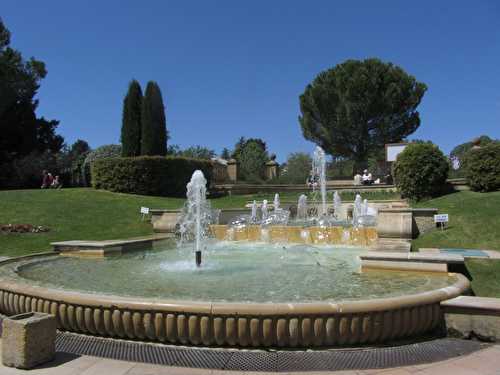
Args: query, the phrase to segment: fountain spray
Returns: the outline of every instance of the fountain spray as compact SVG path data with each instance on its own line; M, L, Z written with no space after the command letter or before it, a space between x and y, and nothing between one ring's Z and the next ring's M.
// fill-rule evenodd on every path
M297 219L302 220L306 220L307 216L307 196L303 194L299 197L298 201L297 210Z
M340 215L342 204L342 202L340 196L337 191L334 192L333 203L334 211L334 215L337 220L340 220Z
M202 243L205 236L206 229L211 219L210 206L206 199L206 184L207 182L201 170L196 170L193 174L190 181L187 185L187 200L179 223L180 225L181 243L184 238L190 238L194 237L194 246L196 263L197 267L201 265L201 259Z
M274 207L274 212L277 212L280 208L280 200L279 195L277 192L274 197L274 203L273 201Z
M322 200L322 205L321 207L322 215L327 215L326 202L326 160L324 150L319 146L317 146L314 152L313 159L313 173L318 176L319 180L320 191Z
M251 207L251 221L252 223L256 223L257 221L257 205L256 200L254 200Z

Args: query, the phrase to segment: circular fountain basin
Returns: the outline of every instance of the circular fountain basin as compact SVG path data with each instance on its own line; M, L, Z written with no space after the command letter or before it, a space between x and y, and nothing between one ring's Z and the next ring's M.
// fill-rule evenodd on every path
M440 302L458 295L468 289L468 280L460 274L381 271L360 272L359 257L362 249L319 246L219 242L211 245L203 254L203 267L196 268L192 248L169 248L130 253L110 258L85 259L52 255L26 258L5 262L0 266L0 311L6 314L40 311L56 315L60 329L105 336L195 345L246 346L264 347L275 346L298 347L352 345L381 342L421 334L434 328L440 321Z

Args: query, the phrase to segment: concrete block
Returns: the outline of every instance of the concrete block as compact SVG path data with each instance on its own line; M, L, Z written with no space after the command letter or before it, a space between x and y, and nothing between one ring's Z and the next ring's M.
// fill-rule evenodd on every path
M56 322L55 317L49 314L33 312L8 317L3 320L2 349L2 361L5 366L14 367L22 369L30 369L38 365L52 360L55 356Z

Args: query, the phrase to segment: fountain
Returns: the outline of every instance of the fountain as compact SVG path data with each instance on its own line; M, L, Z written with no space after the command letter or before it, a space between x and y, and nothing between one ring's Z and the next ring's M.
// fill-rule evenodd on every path
M251 223L253 224L257 223L257 204L256 200L254 200L251 207Z
M274 204L274 212L276 212L280 210L280 200L279 195L277 192L274 197L273 206Z
M261 207L261 219L263 222L267 219L268 215L268 202L267 200L263 200Z
M334 215L335 219L340 220L341 218L342 202L340 196L336 190L334 193L333 199Z
M307 218L307 196L303 194L301 194L298 200L297 211L297 220L306 222Z
M179 223L180 240L179 243L181 245L188 240L194 239L195 261L198 268L201 264L202 250L203 242L207 234L208 227L211 222L211 209L210 204L206 199L206 180L201 170L196 170L193 174L190 181L187 185L187 199Z
M252 203L252 213L234 221L230 229L238 229L236 242L208 240L208 228L218 237L217 233L226 233L227 226L213 225L214 215L206 198L206 181L201 171L196 171L187 185L187 199L179 224L180 239L176 251L170 242L155 245L155 250L133 248L109 259L79 258L75 256L62 256L52 252L0 262L0 313L11 315L34 311L49 313L56 316L59 330L109 337L144 340L173 344L237 347L310 347L378 344L425 334L441 324L440 302L466 292L469 284L465 276L444 272L423 273L404 271L382 272L378 271L360 272L359 256L363 250L351 242L354 235L364 235L363 219L355 229L336 225L324 208L321 216L310 221L307 215L307 198L303 194L299 199L299 216L307 221L290 226L289 211L281 209L268 213L266 199L262 205L262 224L256 225L257 203ZM371 207L357 195L354 214L359 219L370 217ZM202 250L209 254L200 270ZM194 248L196 256L196 265L190 260ZM260 234L258 238L251 237L249 233Z
M326 159L324 151L321 147L317 146L314 152L313 159L313 172L318 178L320 188L321 198L321 215L327 215L326 202Z

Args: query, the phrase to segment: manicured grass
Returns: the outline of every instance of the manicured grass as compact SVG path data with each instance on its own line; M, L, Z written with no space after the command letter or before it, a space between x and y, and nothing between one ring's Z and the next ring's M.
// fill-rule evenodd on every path
M471 286L476 296L500 298L500 260L466 259L466 266L472 278Z
M487 193L480 193L469 191L463 191L450 194L434 199L415 204L414 207L431 207L438 208L440 213L449 213L449 225L447 229L443 231L439 230L424 234L412 242L412 247L415 249L426 247L443 248L462 248L500 250L500 191Z
M48 233L9 234L0 234L0 255L11 256L43 251L51 249L50 242L76 239L91 240L111 239L147 235L152 233L151 223L141 221L139 212L141 205L153 208L178 208L182 206L184 199L139 196L98 191L91 189L62 189L60 190L28 190L0 191L0 224L23 223L46 226L51 229Z
M176 209L181 208L184 202L183 198L166 198L113 193L86 188L74 188L57 190L22 190L0 191L0 224L29 224L46 226L51 230L46 233L0 234L0 256L12 256L50 250L50 242L70 240L96 240L126 238L153 234L151 223L142 221L139 212L141 206L153 208ZM234 195L211 199L214 208L238 208L255 199L260 201L264 199L273 200L274 194L257 194L253 195ZM399 196L394 193L370 193L363 195L369 199L388 199ZM297 200L300 193L284 193L281 197L282 201ZM353 199L353 193L342 195L345 200Z

